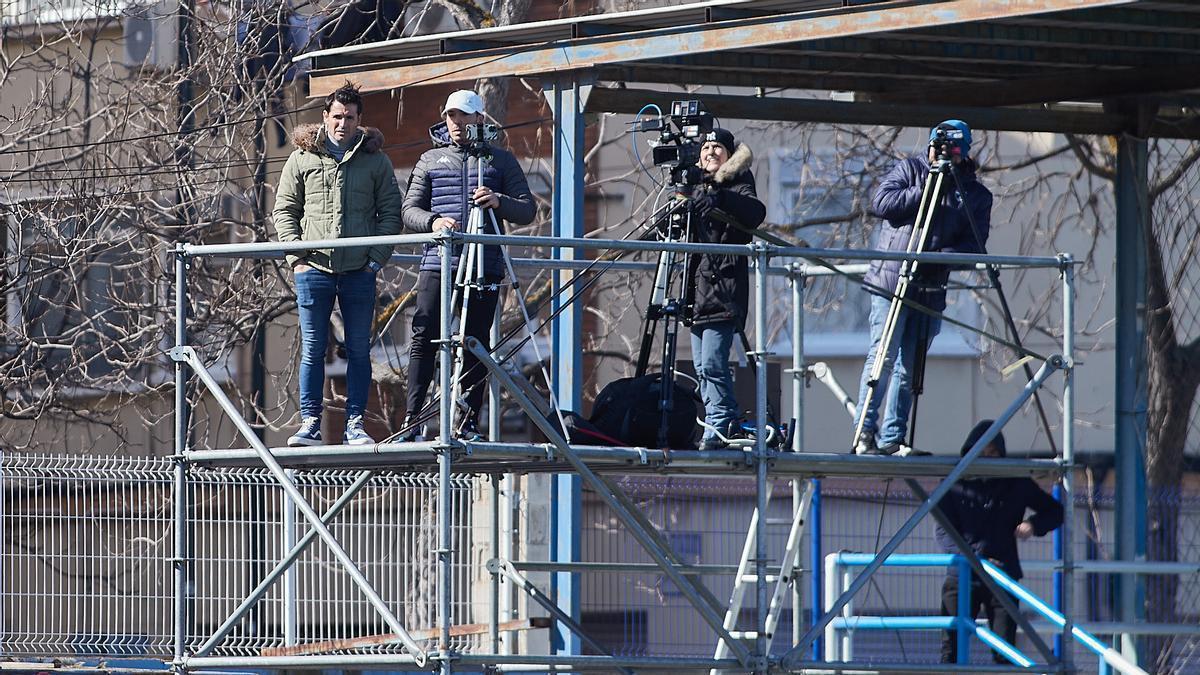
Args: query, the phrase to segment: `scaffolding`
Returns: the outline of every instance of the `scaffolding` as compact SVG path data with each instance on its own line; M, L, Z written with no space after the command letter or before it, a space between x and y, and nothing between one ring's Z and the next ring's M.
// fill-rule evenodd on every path
M176 343L170 354L176 364L175 547L175 667L182 671L218 668L396 668L408 665L448 673L456 669L747 672L951 672L958 667L889 663L861 664L813 660L809 650L924 516L932 513L945 526L934 506L956 481L967 476L1061 476L1065 514L1061 568L1065 607L1071 608L1073 511L1073 260L1068 254L1047 257L895 252L787 247L761 243L729 245L446 233L318 241L178 246L176 254ZM791 289L792 354L791 361L792 416L800 426L788 448L769 448L762 432L751 448L704 451L576 446L567 442L513 375L473 338L439 343L441 391L451 391L452 349L470 349L488 369L493 383L506 391L550 442L543 444L503 442L494 423L487 441L458 441L450 435L453 400L441 397L439 438L426 442L268 449L187 340L187 272L191 259L210 256L269 257L294 250L387 244L437 244L441 250L442 332L451 335L452 246L466 242L576 250L596 249L749 256L754 275L754 350L757 429L767 426L767 322L769 277L785 277ZM863 456L807 451L803 446L804 390L809 371L803 352L805 281L814 274L841 273L836 264L877 259L1005 268L1044 268L1056 271L1061 281L1063 332L1060 354L1043 356L1038 371L973 448L961 458ZM711 659L611 655L521 573L532 569L573 573L606 566L601 563L515 561L498 543L501 474L569 473L582 478L719 638ZM198 647L187 642L190 613L189 483L195 470L220 471L264 465L309 529L284 547L277 563ZM796 552L812 493L807 480L827 476L884 476L902 477L924 501L836 598L826 598L824 610L801 635L794 616L791 649L781 659L770 655L784 594L801 594ZM436 472L436 626L417 634L377 592L330 527L340 511L380 471ZM612 478L641 472L668 475L743 475L755 479L755 508L730 602L721 602L698 578L713 571L686 563ZM214 655L214 650L316 540L323 542L390 632L361 640L300 645L285 635L285 647L256 655ZM466 630L454 614L454 479L464 474L492 476L491 558L485 565L493 580L485 651L463 651L454 639ZM1055 376L1061 375L1062 424L1061 455L1052 459L977 459L986 445L1038 390ZM599 655L500 653L500 632L514 628L500 622L501 580L522 591ZM249 448L199 449L188 447L188 381L194 376L247 440ZM770 567L766 545L771 479L791 479L793 502L789 550L779 566ZM297 470L357 469L356 479L320 514L296 485ZM1018 613L1018 620L1039 650L1037 669L1043 672L1072 672L1072 622L1069 611L1063 619L1061 658L1057 658ZM754 597L754 626L748 630L735 629L745 596ZM550 269L588 270L583 260L535 260ZM965 545L960 558L983 578L984 564ZM1026 672L1015 666L971 666L972 672ZM352 653L359 646L399 645L399 651ZM926 493L915 478L938 478L938 486ZM629 270L651 266L622 262ZM499 408L495 385L491 410Z

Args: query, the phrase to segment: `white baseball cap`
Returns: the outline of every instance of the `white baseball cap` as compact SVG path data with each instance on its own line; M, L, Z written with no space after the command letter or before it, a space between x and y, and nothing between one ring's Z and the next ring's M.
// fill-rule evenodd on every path
M467 114L473 114L483 112L484 108L482 99L475 91L469 90L457 90L449 95L440 114L444 116L450 109L456 109Z

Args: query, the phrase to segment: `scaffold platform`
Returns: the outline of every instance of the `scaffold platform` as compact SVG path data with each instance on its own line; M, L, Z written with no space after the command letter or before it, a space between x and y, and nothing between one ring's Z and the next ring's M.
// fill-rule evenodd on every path
M571 450L593 470L602 474L657 474L703 476L755 475L758 459L752 448L741 450L670 450L630 447L571 445ZM855 455L848 453L769 451L764 458L771 478L807 479L838 476L851 477L942 478L951 473L960 458L944 455L915 456ZM436 472L442 446L436 442L384 443L370 446L348 445L269 448L282 467L290 469L367 469L427 473ZM496 474L571 473L574 469L552 443L450 442L450 449L456 474ZM1036 477L1055 477L1072 468L1058 459L985 458L974 461L962 475L967 478L1031 476ZM260 456L251 448L221 450L191 450L183 455L191 464L207 467L262 467Z
M754 340L756 429L766 429L768 344L765 339L768 277L785 277L791 290L793 343L802 345L804 284L809 275L840 273L836 264L882 258L946 264L1051 268L1062 278L1065 327L1061 355L1023 354L1041 365L992 426L964 456L867 456L830 452L808 452L803 446L803 397L808 371L801 349L792 349L792 416L801 426L788 447L770 447L760 432L750 446L709 451L572 445L545 415L546 401L472 337L441 341L439 390L451 391L452 349L470 351L492 378L492 411L497 410L501 390L522 410L546 442L462 441L449 435L455 412L447 396L440 398L436 439L421 442L288 448L266 448L212 375L198 351L186 342L186 263L190 257L276 255L283 249L346 247L347 241L180 246L177 261L177 343L170 353L177 364L179 494L185 494L187 482L209 473L265 467L310 528L201 646L181 650L178 661L185 669L239 667L395 667L407 663L445 673L476 665L497 671L514 668L585 671L652 672L961 672L961 667L881 663L811 662L806 651L842 612L927 514L951 531L972 569L986 576L985 567L935 507L956 480L971 477L1043 476L1060 480L1071 495L1072 444L1073 262L1070 256L1034 257L816 249L756 244L745 246L444 233L358 238L353 244L431 243L440 246L443 299L451 298L450 246L465 242L535 247L739 255L751 258L754 282ZM492 653L454 649L453 599L454 514L449 487L455 476L491 476L493 509L498 509L500 481L533 474L575 475L599 499L717 638L714 656L707 659L609 655L498 654L500 583L519 590L589 648L602 654L607 650L523 574L539 569L568 575L620 569L621 562L592 564L566 558L541 562L508 558L494 546L485 568L493 578ZM285 645L267 655L225 656L214 653L242 618L312 543L321 539L366 597L402 652L385 654L290 654L298 645ZM436 628L415 627L410 631L364 575L327 523L376 475L427 474L441 486L427 516L437 524ZM827 596L823 613L801 634L796 630L786 655L771 653L786 597L800 598L798 547L807 528L815 478L836 477L902 479L922 502L835 599ZM700 577L708 573L682 557L621 487L619 476L743 476L754 485L754 508L729 601L718 599ZM1054 459L980 458L984 446L1054 375L1062 375L1063 451ZM188 377L195 376L250 445L229 449L188 447L184 393ZM299 475L324 470L356 470L359 474L322 516L297 488ZM792 482L788 543L778 567L767 557L767 512L778 479ZM1036 662L1006 644L1019 668L979 668L972 672L1017 672L1039 662L1042 672L1060 672L1064 667L1020 613L1014 615L1038 652ZM543 266L584 276L578 261L546 260ZM1060 573L1069 581L1074 561L1065 552ZM753 607L753 628L742 628L743 606ZM176 506L183 531L189 506L181 500ZM451 334L450 315L443 311L441 332ZM558 353L552 358L574 363L575 355ZM187 541L180 541L180 559L187 559ZM785 266L771 265L773 258L791 259ZM1069 616L1062 631L1071 634ZM188 586L181 570L180 588Z

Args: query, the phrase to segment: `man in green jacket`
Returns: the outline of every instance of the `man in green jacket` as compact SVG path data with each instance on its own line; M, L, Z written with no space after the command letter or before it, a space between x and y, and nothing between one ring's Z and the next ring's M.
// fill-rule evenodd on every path
M391 162L382 151L382 135L376 130L359 126L364 105L358 89L348 83L325 98L322 125L300 125L292 134L296 147L285 164L276 195L274 221L280 242L305 241L396 234L401 231L400 208L402 199ZM323 445L321 430L325 355L328 341L329 323L335 299L340 308L345 329L347 395L344 443L355 445L375 442L362 428L371 375L370 355L371 328L374 315L376 275L392 254L392 246L316 249L286 256L294 273L302 340L299 380L302 422L299 430L287 440L289 446Z

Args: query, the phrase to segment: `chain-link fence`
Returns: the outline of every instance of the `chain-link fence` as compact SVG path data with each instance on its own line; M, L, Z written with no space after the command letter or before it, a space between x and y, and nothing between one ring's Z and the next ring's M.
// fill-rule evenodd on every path
M1196 264L1197 235L1200 230L1200 143L1158 140L1148 144L1149 191L1146 197L1152 224L1146 238L1147 284L1145 361L1149 365L1143 372L1147 394L1145 451L1148 485L1146 559L1166 561L1185 560L1198 526L1187 518L1188 491L1181 468L1200 453L1200 417L1195 394L1200 386L1200 303L1195 302L1200 286L1200 269ZM1197 623L1200 590L1170 577L1153 576L1147 579L1145 614L1150 623ZM1182 653L1195 659L1196 637L1189 640L1156 639L1147 641L1147 652L1161 673L1175 673L1174 664Z

